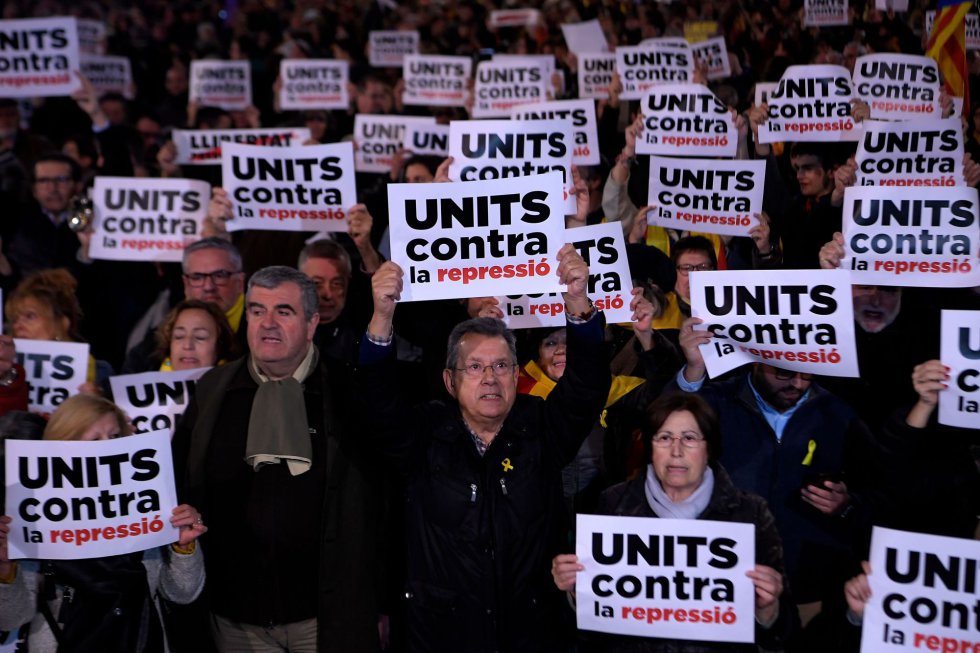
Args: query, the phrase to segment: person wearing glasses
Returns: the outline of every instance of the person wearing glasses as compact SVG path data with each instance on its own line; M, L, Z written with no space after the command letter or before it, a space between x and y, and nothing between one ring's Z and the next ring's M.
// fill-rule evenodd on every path
M717 257L712 242L702 236L688 236L678 240L671 249L670 259L676 273L673 289L660 295L655 303L661 305L662 309L653 321L653 328L671 341L673 345L678 345L678 335L682 322L691 316L690 297L690 274L697 271L717 269Z
M820 612L824 599L839 599L841 588L860 558L852 553L852 545L869 535L870 520L881 498L872 490L882 478L879 468L885 455L865 424L846 402L814 383L811 374L799 373L760 363L752 364L747 371L716 381L706 382L706 368L698 345L711 343L711 332L693 329L702 319L690 317L681 328L679 341L686 363L673 382L684 392L699 392L717 412L721 425L723 446L721 460L737 488L763 496L769 504L783 540L787 574L804 623Z
M673 519L700 519L754 524L756 567L747 573L755 588L756 624L755 644L742 644L646 639L624 636L591 636L597 645L594 650L647 652L672 651L685 652L781 650L782 624L776 626L780 616L793 617L790 608L779 609L784 586L781 540L772 515L762 497L737 489L719 460L722 449L722 439L716 415L708 403L696 395L674 394L661 397L647 407L644 439L645 473L605 490L600 496L598 514L637 517ZM552 575L557 588L574 594L577 573L584 569L574 554L559 554L552 561Z
M406 391L394 372L393 320L405 273L393 262L385 262L372 277L374 312L361 346L354 387L365 434L405 480L406 651L519 651L528 653L559 650L568 630L561 626L561 597L549 578L549 561L559 550L567 527L559 472L575 455L600 413L610 387L609 361L603 346L603 319L587 297L588 266L570 244L559 250L558 278L569 287L564 296L567 320L567 361L564 373L547 399L517 393L519 373L515 337L498 318L478 317L459 323L449 336L443 381L451 399L407 406Z

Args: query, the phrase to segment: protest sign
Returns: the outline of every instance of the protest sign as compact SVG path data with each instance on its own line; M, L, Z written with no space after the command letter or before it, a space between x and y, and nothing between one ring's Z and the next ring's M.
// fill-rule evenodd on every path
M395 154L403 145L406 126L413 123L425 126L435 124L435 118L379 114L356 114L354 122L354 167L357 172L390 173Z
M596 125L595 104L592 100L579 100L563 100L524 105L512 109L512 119L520 120L568 119L572 120L573 138L572 165L597 165L600 161L599 145Z
M949 387L939 392L939 409L938 420L940 424L975 429L980 425L980 311L956 310L942 310L941 315L941 328L940 359L949 369L950 380Z
M179 531L168 522L177 503L169 432L155 432L142 435L100 441L20 440L8 439L5 443L5 468L7 483L6 514L12 518L8 539L9 558L14 559L84 559L126 554L173 543L179 539Z
M402 95L403 103L407 105L436 106L465 106L469 91L468 85L472 74L472 61L469 57L428 55L405 55L403 68L404 90Z
M512 107L521 104L541 102L547 100L550 86L550 78L540 66L523 60L496 59L482 62L477 67L472 118L508 117Z
M561 24L562 33L569 51L578 55L585 53L604 53L609 51L607 40L597 19L575 23L565 23Z
M89 366L89 344L57 341L33 340L14 338L17 362L24 367L28 391L28 407L30 411L43 414L50 414L68 397L78 393L79 386L86 382Z
M768 121L759 126L759 142L764 143L787 141L815 141L822 142L859 140L861 126L851 116L853 98L849 71L842 66L824 65L795 65L787 68L776 90L770 93L768 100Z
M747 237L749 231L759 223L755 213L761 213L765 178L765 161L694 160L656 157L650 157L649 202L655 208L647 213L648 224L679 230Z
M636 141L636 153L641 154L653 154L733 157L737 151L738 135L732 112L705 85L686 84L666 84L652 88L642 103L643 124L644 128Z
M849 377L858 377L850 274L842 270L783 270L776 274L766 270L729 271L691 271L690 276L692 316L701 318L704 322L693 328L712 332L712 341L699 347L709 375L713 378L748 362L760 362L796 372Z
M354 159L352 143L345 142L326 145L305 145L298 147L273 148L229 143L224 146L225 153L221 160L221 178L233 205L233 219L228 221L228 231L239 231L243 229L264 229L270 231L347 231L347 209L358 203L354 185Z
M106 53L107 27L106 23L98 20L82 18L77 18L76 21L79 44L79 50L80 54L102 55Z
M857 165L857 184L867 186L945 187L965 184L963 173L964 145L960 119L953 117L946 119L923 119L895 122L870 120L865 122L863 133L855 158Z
M391 31L371 30L369 34L369 62L372 67L402 67L405 55L418 54L419 38L419 31Z
M880 53L861 56L856 59L853 75L853 88L855 95L869 103L872 118L884 120L904 120L916 117L931 117L940 118L942 114L939 100L941 88L938 66L931 57L901 54Z
M616 71L619 75L623 90L619 97L623 100L641 100L655 85L669 83L684 83L691 82L693 78L694 62L693 56L683 39L684 48L662 43L616 48Z
M768 103L770 94L778 88L778 83L773 83L757 82L755 86L754 104L757 106Z
M602 310L608 323L630 322L632 318L630 303L633 284L626 254L625 242L621 227L615 223L606 223L577 228L566 232L566 239L575 238L573 244L589 267L588 293L597 309ZM564 300L559 293L542 294L505 296L497 297L508 328L565 327Z
M755 629L755 588L745 573L755 567L755 530L753 524L692 519L657 519L641 517L605 516L579 514L576 525L576 555L584 570L578 573L576 584L577 625L579 629L640 637L725 642L753 642Z
M685 21L683 27L685 40L690 44L702 42L719 34L719 25L717 21Z
M407 151L417 155L429 155L443 157L448 156L449 126L440 124L435 122L427 123L411 121L405 124L402 147Z
M349 80L349 62L341 60L313 59L283 60L280 64L281 87L279 93L280 108L286 110L329 109L348 109L350 102L347 85Z
M908 0L875 0L875 8L884 11L889 11L904 12L908 10Z
M152 431L164 431L172 436L178 420L185 410L194 392L196 381L211 368L199 368L190 370L154 372L113 376L109 380L115 402L131 420L136 434L146 433Z
M172 136L177 152L176 163L180 165L220 165L222 154L222 143L239 143L259 146L281 148L301 145L311 138L310 130L306 128L283 127L283 128L240 129L230 130L174 130Z
M532 28L543 23L543 19L540 11L536 9L516 9L496 10L490 12L487 23L489 29L494 30L507 27L523 27Z
M543 175L474 182L415 184L390 184L388 189L391 247L391 259L406 271L401 301L474 297L559 291L556 256L565 239L561 173L551 172Z
M695 60L707 67L706 76L708 80L715 80L724 79L731 76L731 67L725 37L717 36L692 44L691 50Z
M980 15L973 11L966 14L965 23L966 34L965 37L966 50L980 50ZM935 10L925 11L925 34L931 34L936 12Z
M251 70L249 61L225 60L193 60L190 64L189 99L200 107L209 106L218 107L229 111L244 110L252 103Z
M843 212L843 230L845 255L840 264L840 268L851 270L854 283L874 285L940 287L968 287L980 285L980 227L978 215L978 194L976 188L961 186L942 188L893 188L873 186L856 186L845 189Z
M811 27L849 25L848 8L848 0L804 0L804 27Z
M578 55L578 68L577 73L579 97L585 99L608 99L608 88L616 71L616 55L612 53L583 53Z
M82 84L75 74L80 66L80 53L76 19L68 17L7 20L0 21L0 43L4 44L0 52L0 97L23 97L68 96Z
M82 73L92 84L99 96L109 93L118 93L129 99L134 99L134 88L130 61L127 57L84 54L80 56L80 69Z
M980 541L902 531L874 526L871 540L869 585L872 594L865 606L861 639L861 653L908 653L926 651L941 651L945 653L972 653L980 650L980 626L975 615L980 614L978 592L978 567L980 563Z
M573 148L572 119L556 120L491 120L450 122L449 155L453 160L449 168L449 177L454 181L471 181L543 174L552 171L560 172L563 178L565 214L574 214L576 210L575 196L571 193L574 187L571 172L571 159Z
M191 179L163 178L100 177L95 178L92 195L95 217L89 254L94 259L125 261L181 261L184 247L200 239L210 197L210 185L206 182Z

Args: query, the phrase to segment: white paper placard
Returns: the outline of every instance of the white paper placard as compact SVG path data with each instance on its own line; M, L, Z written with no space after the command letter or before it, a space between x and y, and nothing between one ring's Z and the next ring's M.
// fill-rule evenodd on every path
M396 153L403 146L405 130L408 124L429 125L435 124L435 118L380 114L356 114L354 124L354 164L356 172L389 173Z
M691 45L691 50L695 60L707 66L706 76L708 80L720 80L731 76L731 66L728 54L726 41L724 36L716 36Z
M212 368L205 367L187 370L159 371L113 376L109 379L114 402L129 417L136 435L154 431L164 431L172 436L179 419L186 409L194 393L196 381Z
M109 93L118 93L131 100L135 97L130 61L127 57L87 54L81 54L80 59L80 68L82 73L92 84L99 96Z
M795 65L787 68L776 90L770 93L768 100L768 121L759 126L759 143L769 143L787 141L807 141L830 142L859 140L862 126L851 118L853 93L851 89L850 74L844 66L822 65Z
M252 103L251 70L249 61L225 60L192 60L190 66L189 89L189 99L200 107L209 106L218 107L229 111L244 110Z
M76 18L77 29L79 41L79 53L85 54L104 55L106 51L108 29L106 23L98 20L83 18Z
M778 88L778 82L772 83L758 82L755 86L754 104L757 106L768 103L769 95Z
M849 24L848 15L848 0L804 0L804 27L817 27L845 25Z
M963 172L964 146L960 118L955 117L946 119L922 119L894 122L870 120L865 122L862 139L859 143L855 158L857 165L857 185L865 186L946 187L965 184Z
M281 61L280 68L281 88L279 94L279 102L282 110L332 109L346 109L351 105L348 91L349 73L349 62L341 60L315 59L295 59Z
M688 83L693 80L694 62L693 56L685 41L681 40L683 48L661 43L648 45L616 47L616 71L619 75L623 90L619 97L623 100L640 100L656 85L670 83Z
M542 13L538 9L522 8L520 9L496 9L491 11L487 23L488 27L492 30L508 27L526 27L531 28L543 23Z
M947 389L939 392L939 405L938 422L945 425L976 429L980 428L980 311L956 310L941 310L941 323L940 359L949 369L950 380Z
M89 365L89 345L85 343L76 343L57 341L31 340L14 338L17 362L25 368L26 381L29 387L28 404L29 411L46 415L51 413L68 397L78 393L79 387L86 382Z
M419 55L405 55L403 67L404 91L402 97L404 104L426 106L465 106L469 93L469 83L472 76L472 58L459 56Z
M608 44L598 19L593 19L577 23L565 23L561 24L562 33L569 51L578 55L585 53L595 53L608 52Z
M595 104L592 100L579 100L561 100L520 106L513 108L511 118L517 120L569 119L572 121L573 137L572 165L597 165L600 161L599 144L596 123Z
M887 11L889 10L899 12L906 12L908 9L908 0L875 0L875 8L880 10Z
M444 157L448 156L449 125L434 123L422 123L413 121L405 124L402 147L407 151L417 155L430 155Z
M884 120L906 120L912 118L941 118L942 114L939 99L941 90L939 71L936 62L930 57L903 54L878 53L861 56L856 59L853 75L853 90L856 96L868 102L872 118Z
M664 84L652 88L644 99L642 107L644 129L636 139L636 153L641 154L653 154L683 156L711 156L734 157L738 144L738 135L733 114L707 87L699 84Z
M578 66L577 73L579 97L585 99L600 99L604 100L608 98L608 88L612 81L613 75L616 71L616 55L612 53L583 53L578 55Z
M419 32L414 30L404 30L390 31L372 30L369 34L369 62L372 67L402 67L403 59L406 55L418 53L419 43Z
M539 65L522 60L498 59L478 63L474 87L473 118L502 118L509 117L511 109L516 105L541 102L547 100L550 86L550 75Z
M282 148L302 145L312 137L309 128L284 127L276 129L271 128L223 130L174 130L172 136L177 152L176 163L180 165L221 165L222 145L226 143L235 143Z
M0 42L5 44L0 53L0 97L25 97L68 96L82 84L74 72L80 68L80 48L76 19L69 17L54 17L11 20L0 20Z

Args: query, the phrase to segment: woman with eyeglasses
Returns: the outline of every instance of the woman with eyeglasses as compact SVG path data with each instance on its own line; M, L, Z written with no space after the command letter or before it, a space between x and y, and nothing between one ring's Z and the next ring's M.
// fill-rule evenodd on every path
M662 396L650 405L647 412L649 429L644 442L648 463L645 473L607 489L600 497L598 514L670 519L699 519L755 524L756 567L748 573L755 588L756 624L756 644L746 644L669 640L623 636L603 636L597 640L597 649L608 653L621 651L691 653L779 650L784 621L792 614L783 597L782 545L772 515L762 498L737 489L719 462L721 438L717 417L708 403L696 395L674 394ZM552 575L557 587L574 595L576 574L584 569L574 554L562 554L553 558Z

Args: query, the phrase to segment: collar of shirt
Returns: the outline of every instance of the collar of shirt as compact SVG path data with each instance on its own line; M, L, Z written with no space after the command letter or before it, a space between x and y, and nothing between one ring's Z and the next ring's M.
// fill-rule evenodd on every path
M775 433L778 441L781 441L785 427L789 420L795 412L808 398L810 390L809 387L803 394L794 406L781 413L765 401L752 384L751 375L748 380L750 388L756 400L758 406L763 416Z

